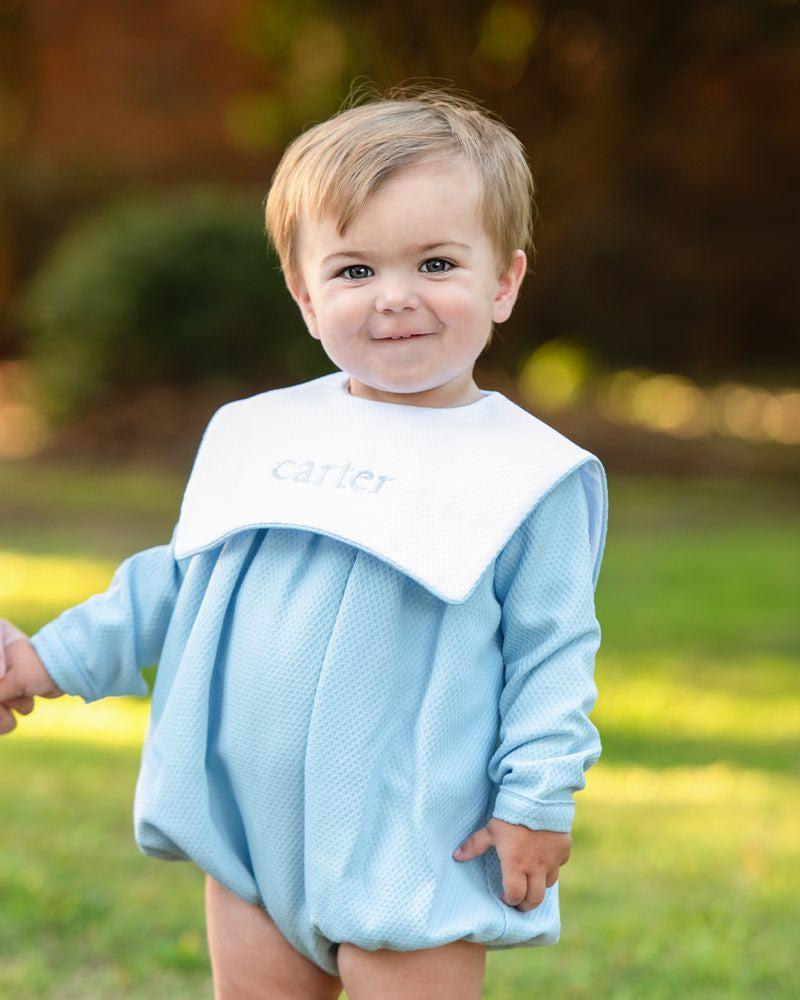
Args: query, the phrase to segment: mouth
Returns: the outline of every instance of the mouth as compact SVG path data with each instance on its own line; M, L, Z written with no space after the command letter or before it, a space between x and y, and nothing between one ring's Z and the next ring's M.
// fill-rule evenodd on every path
M420 338L428 335L427 333L421 332L409 332L411 333L406 333L391 335L386 335L374 338L378 340L390 340L394 341L399 340L407 340Z

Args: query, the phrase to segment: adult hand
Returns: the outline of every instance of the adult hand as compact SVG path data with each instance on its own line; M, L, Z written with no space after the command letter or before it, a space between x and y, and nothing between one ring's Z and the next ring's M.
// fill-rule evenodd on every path
M14 625L6 620L0 619L0 678L5 677L6 669L5 647L16 641L27 639L26 635Z
M2 653L2 672L0 676L0 734L8 733L15 728L17 723L12 711L25 715L33 711L35 695L53 698L64 694L47 671L33 646L22 632L10 623L0 619L0 649Z

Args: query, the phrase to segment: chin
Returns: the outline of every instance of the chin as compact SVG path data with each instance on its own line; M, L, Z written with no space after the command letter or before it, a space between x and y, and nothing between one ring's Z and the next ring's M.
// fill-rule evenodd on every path
M362 377L355 373L352 377L362 384L377 391L399 394L410 394L424 392L437 387L440 383L436 380L420 378L394 378L386 379Z
M428 370L423 372L413 373L393 373L384 380L385 391L410 392L423 392L443 387L458 379L459 372L440 372L432 373Z

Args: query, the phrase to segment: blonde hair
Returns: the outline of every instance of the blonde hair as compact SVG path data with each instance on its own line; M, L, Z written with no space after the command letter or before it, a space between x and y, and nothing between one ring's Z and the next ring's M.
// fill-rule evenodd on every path
M297 242L299 223L305 213L311 218L334 217L340 236L382 182L401 169L426 159L458 158L476 171L482 185L481 207L485 228L497 251L501 270L510 264L513 250L532 248L534 184L522 144L504 123L462 93L449 90L398 86L384 95L370 95L369 102L344 108L329 119L308 129L289 144L274 174L266 203L266 230L276 250L287 281L294 282L298 279Z

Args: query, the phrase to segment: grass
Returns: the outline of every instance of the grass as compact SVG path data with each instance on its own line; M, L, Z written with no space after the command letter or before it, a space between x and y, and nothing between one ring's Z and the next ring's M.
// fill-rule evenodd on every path
M605 638L597 666L600 699L594 715L604 740L604 754L579 797L572 859L561 875L563 935L557 948L490 951L485 994L486 1000L527 1000L534 997L623 1000L743 1000L760 996L784 1000L800 995L795 936L800 916L800 684L798 488L794 485L715 480L612 479L610 529L597 603ZM96 1000L111 998L194 998L211 995L202 910L202 876L191 866L143 858L132 841L130 811L147 706L142 699L110 699L88 706L74 698L45 703L0 745L0 997ZM63 469L47 466L0 464L0 613L31 631L58 611L103 586L123 556L170 537L185 471Z

